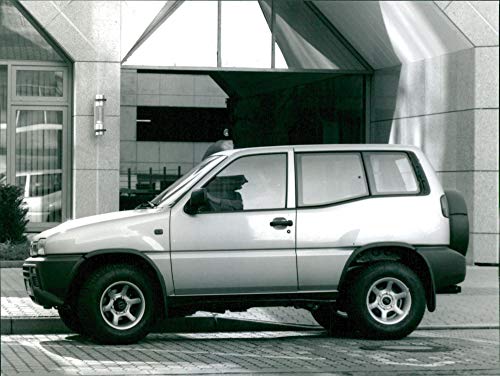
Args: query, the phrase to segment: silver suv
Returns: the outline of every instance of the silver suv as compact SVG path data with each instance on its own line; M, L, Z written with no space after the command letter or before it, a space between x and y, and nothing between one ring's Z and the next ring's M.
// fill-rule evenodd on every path
M421 321L426 308L435 311L437 291L461 291L457 284L464 280L468 233L467 211L463 198L456 192L444 192L429 162L418 148L396 145L316 145L312 146L286 146L242 149L220 152L206 159L154 199L135 210L105 214L68 221L35 237L32 244L31 257L24 262L23 270L27 291L33 301L47 308L56 307L64 323L71 329L102 343L132 343L144 337L159 319L191 315L197 311L240 311L259 306L289 306L308 309L316 320L330 333L351 325L363 335L372 338L401 338L413 331Z

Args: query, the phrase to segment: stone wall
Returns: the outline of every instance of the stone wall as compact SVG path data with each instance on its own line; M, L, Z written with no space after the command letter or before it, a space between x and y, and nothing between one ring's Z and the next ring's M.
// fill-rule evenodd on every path
M110 1L21 1L22 4L73 60L72 140L73 144L72 155L73 164L72 189L72 216L75 218L118 210L120 114L120 2ZM96 137L93 130L94 114L94 99L96 94L104 94L107 98L104 121L107 132L103 137Z
M442 1L437 3L446 15L474 46L473 48L408 64L376 71L373 77L371 93L371 122L369 131L371 142L412 144L421 147L427 155L446 189L457 189L464 194L469 209L471 241L468 254L468 263L498 263L499 225L498 162L499 158L498 141L499 111L498 2L476 2Z

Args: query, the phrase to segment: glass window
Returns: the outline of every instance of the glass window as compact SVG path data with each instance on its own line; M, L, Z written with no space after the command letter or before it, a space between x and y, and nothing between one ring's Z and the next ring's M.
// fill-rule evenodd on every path
M16 1L0 0L0 59L7 60L59 61L63 60L56 51L19 10L15 6Z
M286 204L286 178L287 158L286 154L268 154L242 157L233 162L209 182L206 186L209 204L201 211L212 212L227 212L247 210L272 209L284 209Z
M214 1L184 1L167 17L159 18L148 27L154 25L158 28L144 40L140 39L142 43L126 61L126 65L169 66L217 67L218 4Z
M0 66L0 184L6 183L6 174L7 144L7 96L8 92L7 87L7 66Z
M178 192L184 187L189 184L201 175L205 173L209 170L213 168L219 163L227 157L218 155L212 155L203 160L199 164L189 171L151 201L155 204L159 204L163 202L173 195Z
M63 97L63 71L25 70L18 70L16 74L16 96L33 97Z
M29 209L27 217L32 222L57 222L61 220L62 187L62 140L63 112L55 110L23 110L15 111L16 133L16 184L24 189L25 201Z
M260 7L259 2L255 1L226 1L221 3L221 54L222 66L229 67L271 68L271 31L268 25Z
M356 153L304 153L297 156L298 202L299 206L309 206L324 205L368 195L367 186L360 155Z
M392 194L414 194L419 192L419 186L411 164L406 153L400 152L392 152L388 153L377 152L375 153L366 153L366 158L370 184L373 195Z

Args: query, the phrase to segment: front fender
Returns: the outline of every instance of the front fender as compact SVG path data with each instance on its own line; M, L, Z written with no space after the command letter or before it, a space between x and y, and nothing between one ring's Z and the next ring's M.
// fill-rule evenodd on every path
M120 260L127 259L136 263L136 262L150 268L161 288L161 300L163 303L164 312L167 312L167 298L168 294L165 280L161 272L153 260L147 255L134 249L118 248L114 248L110 249L104 249L96 250L82 256L78 262L74 266L70 274L70 281L65 295L67 300L71 296L71 292L76 290L84 282L80 277L84 275L97 265L101 264L101 262L120 262Z

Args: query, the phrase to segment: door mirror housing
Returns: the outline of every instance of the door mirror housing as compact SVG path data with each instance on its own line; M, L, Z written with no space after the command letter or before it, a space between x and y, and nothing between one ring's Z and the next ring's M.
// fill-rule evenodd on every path
M189 201L187 203L184 208L184 211L188 214L193 215L197 213L199 208L207 204L207 192L205 188L200 188L202 189L197 189L191 192L191 196Z

